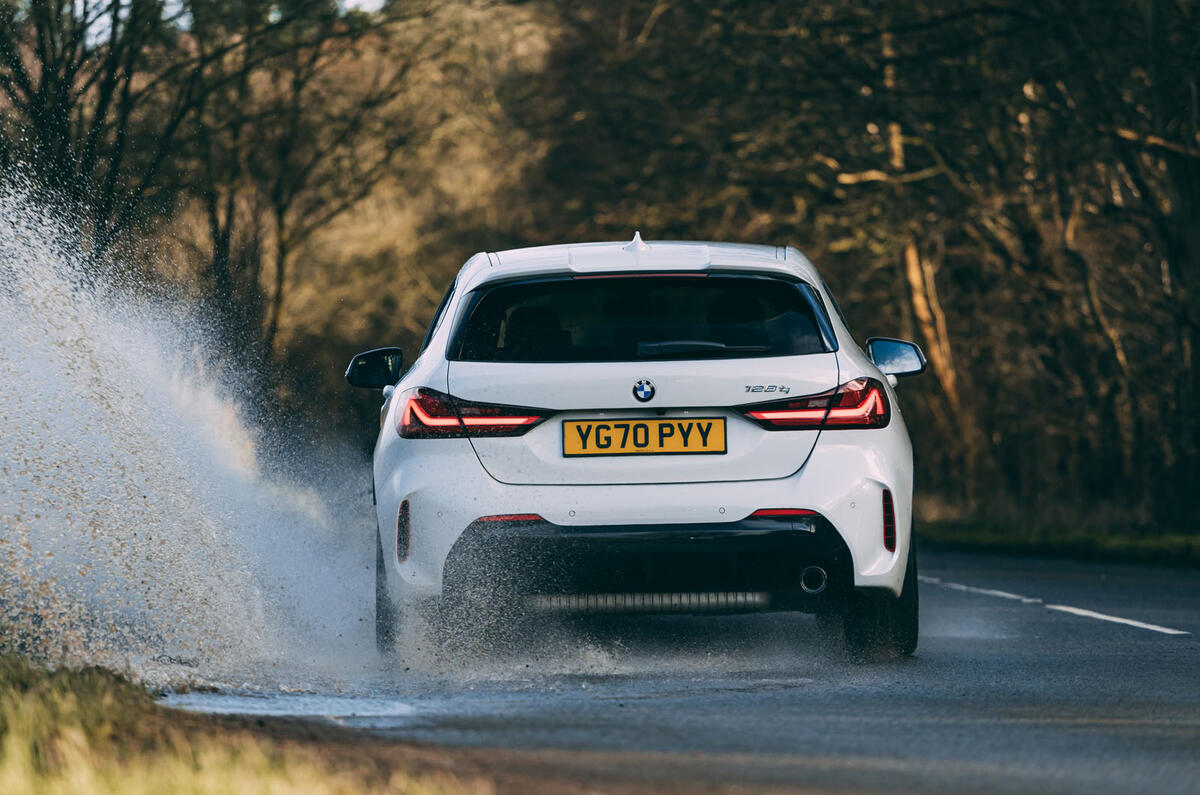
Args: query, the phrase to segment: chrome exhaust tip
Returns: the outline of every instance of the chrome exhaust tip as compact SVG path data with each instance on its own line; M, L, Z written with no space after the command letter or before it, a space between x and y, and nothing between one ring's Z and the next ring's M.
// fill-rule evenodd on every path
M818 566L808 566L801 572L800 579L800 584L803 591L807 594L813 595L818 594L824 591L828 584L828 577L826 571L822 568Z

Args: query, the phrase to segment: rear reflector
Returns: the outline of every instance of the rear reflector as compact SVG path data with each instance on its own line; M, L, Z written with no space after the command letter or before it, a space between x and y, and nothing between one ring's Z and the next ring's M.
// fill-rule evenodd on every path
M397 528L397 545L396 549L398 562L404 562L408 556L410 544L410 513L409 502L406 500L401 503L398 513Z
M806 509L784 508L771 508L769 509L760 509L751 514L751 518L758 517L781 517L804 516L819 516L817 512Z
M539 514L507 514L505 515L494 515L481 517L476 520L478 522L507 522L511 523L520 522L528 522L545 521Z
M890 490L884 488L882 497L883 513L883 542L886 549L890 551L894 552L896 548L896 524L893 500Z

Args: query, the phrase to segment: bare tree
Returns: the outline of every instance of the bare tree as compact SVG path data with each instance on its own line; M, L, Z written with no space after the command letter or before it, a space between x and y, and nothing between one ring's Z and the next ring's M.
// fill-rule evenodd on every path
M317 4L303 2L286 14L273 19L264 5L253 21L212 49L198 49L192 28L203 15L196 3L169 4L158 0L33 0L26 2L7 0L0 4L0 90L4 99L6 161L30 167L39 183L83 213L91 223L94 249L99 256L147 210L169 211L172 198L162 174L177 153L183 134L227 76L213 71L214 64L297 25Z

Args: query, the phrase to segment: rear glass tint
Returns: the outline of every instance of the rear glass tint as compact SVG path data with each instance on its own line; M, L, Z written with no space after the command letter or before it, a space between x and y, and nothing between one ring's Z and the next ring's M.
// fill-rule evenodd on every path
M664 276L560 278L486 286L476 295L450 349L452 359L485 362L598 362L679 359L711 359L801 355L830 351L818 321L818 310L811 288L803 283L762 276L714 275L701 276Z

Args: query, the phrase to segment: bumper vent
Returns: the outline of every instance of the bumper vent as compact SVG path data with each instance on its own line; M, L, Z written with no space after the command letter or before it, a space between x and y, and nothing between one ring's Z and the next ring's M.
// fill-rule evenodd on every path
M883 523L883 542L886 549L891 552L894 552L896 548L896 521L892 494L888 489L884 489L882 493Z

